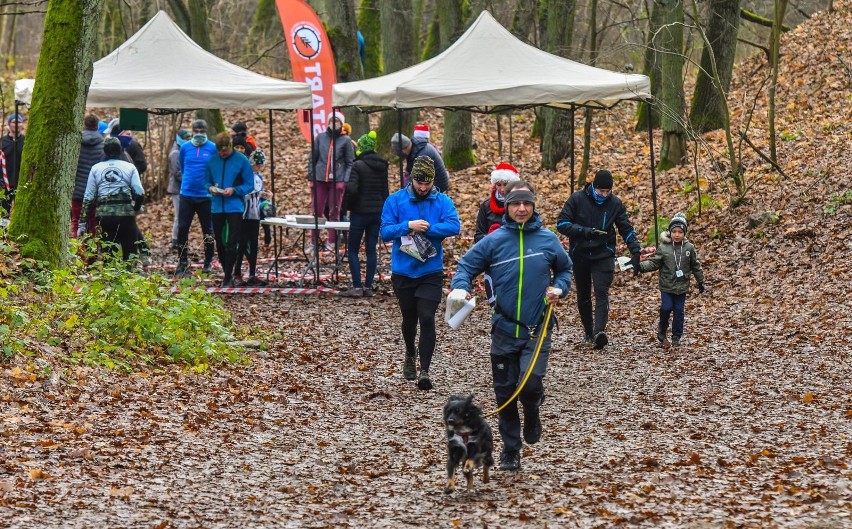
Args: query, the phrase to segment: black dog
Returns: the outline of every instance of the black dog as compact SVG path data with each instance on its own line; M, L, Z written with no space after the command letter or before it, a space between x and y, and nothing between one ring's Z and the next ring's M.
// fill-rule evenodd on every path
M489 469L494 465L493 452L493 435L490 427L483 417L481 409L473 403L473 395L467 397L451 396L444 408L443 415L447 431L448 462L447 467L448 480L445 489L445 493L452 493L455 489L456 472L461 465L467 481L467 490L472 490L473 478L472 473L474 468L481 466L483 470L483 483L489 483Z

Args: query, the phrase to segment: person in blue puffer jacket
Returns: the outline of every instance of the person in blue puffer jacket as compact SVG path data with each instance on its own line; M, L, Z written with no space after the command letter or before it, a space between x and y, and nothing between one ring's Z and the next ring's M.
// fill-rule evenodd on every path
M546 373L551 341L550 334L554 320L548 321L548 329L543 329L546 308L567 296L571 285L572 262L555 234L542 226L540 217L535 211L536 191L530 183L522 180L510 182L506 187L504 225L479 241L462 258L451 284L453 290L447 300L448 304L466 300L477 275L490 270L496 299L491 329L491 359L494 391L498 407L507 403L528 370L532 371L517 399L510 402L499 414L499 429L504 446L500 459L500 470L515 471L520 470L521 428L517 400L521 401L524 411L523 439L530 444L537 443L541 437L540 406L544 398L543 378ZM535 365L530 368L541 332L546 332Z
M234 286L233 277L238 245L242 231L242 217L245 205L243 197L254 191L254 174L247 156L233 149L232 139L228 133L221 133L214 138L217 155L212 157L205 169L205 184L211 196L211 209L214 234L220 262L224 272L224 278L221 286L225 288Z
M385 200L382 211L380 233L382 240L393 241L391 259L392 281L402 316L402 332L406 350L403 371L404 377L409 380L417 379L417 387L427 391L433 387L429 372L436 341L435 324L435 314L441 301L443 281L443 239L460 234L460 222L456 208L451 199L434 188L435 174L435 163L427 156L421 156L414 161L410 184L391 195ZM412 236L423 237L434 247L432 255L421 260L403 250L403 246L411 249ZM419 352L421 371L418 379L415 363ZM415 338L419 322L420 329L419 347L415 349Z
M216 147L207 137L207 122L200 118L192 123L192 139L181 146L179 154L179 164L182 174L178 212L178 249L179 255L176 275L181 276L188 271L188 258L187 243L193 217L197 214L203 235L204 249L204 258L203 273L210 273L214 249L214 239L211 212L211 198L205 183L205 170L210 160L216 156Z

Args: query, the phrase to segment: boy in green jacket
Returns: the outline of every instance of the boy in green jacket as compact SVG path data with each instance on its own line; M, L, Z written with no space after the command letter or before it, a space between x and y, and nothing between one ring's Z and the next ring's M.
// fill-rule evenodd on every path
M660 317L657 335L658 341L665 347L669 346L666 335L670 317L674 313L672 324L672 345L679 347L684 328L685 306L686 295L689 289L690 278L693 274L698 284L699 293L703 293L705 288L703 271L694 245L686 239L687 221L683 213L678 213L670 220L668 231L661 235L661 243L652 257L640 263L640 272L659 270L659 286L661 297Z

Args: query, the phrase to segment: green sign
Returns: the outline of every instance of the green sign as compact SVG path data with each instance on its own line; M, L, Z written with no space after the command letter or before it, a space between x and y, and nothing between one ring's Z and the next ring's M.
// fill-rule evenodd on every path
M119 117L121 129L123 130L140 131L146 131L148 127L148 114L145 109L125 108L121 108Z

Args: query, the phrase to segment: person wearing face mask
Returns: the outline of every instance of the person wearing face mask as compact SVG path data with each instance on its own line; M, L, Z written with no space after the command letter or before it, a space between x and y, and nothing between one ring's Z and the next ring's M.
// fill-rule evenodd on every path
M329 119L327 130L316 136L309 166L308 181L312 197L313 214L318 217L328 210L327 219L333 221L339 221L346 183L349 179L355 156L354 149L349 137L343 133L344 115L336 111ZM333 250L336 239L336 230L329 230L327 250ZM316 231L312 231L312 247L316 245Z
M178 250L178 223L180 196L180 192L182 175L179 158L180 152L180 148L191 139L192 135L191 131L186 128L180 128L176 133L175 140L171 148L168 156L169 178L167 188L167 192L171 197L174 210L171 245L172 250Z
M460 223L457 211L452 199L434 188L435 168L433 160L427 156L420 156L413 164L410 184L386 198L382 209L380 235L383 241L392 241L391 263L392 283L402 317L402 333L405 345L403 376L408 380L417 380L417 387L422 390L429 390L434 387L429 372L436 344L435 315L441 300L443 283L443 252L442 243L445 238L458 235L460 231ZM412 239L424 237L433 248L430 257L416 257L404 250L404 246L410 247ZM419 354L421 371L418 377L416 369L416 361ZM420 329L419 344L415 346L418 324Z
M193 218L197 215L203 234L204 253L203 272L209 275L214 254L215 240L211 212L211 196L209 192L206 177L207 166L212 158L218 156L215 144L207 138L207 122L201 118L192 122L192 138L180 147L179 156L179 165L182 173L178 211L178 266L175 274L179 276L186 274L189 268L188 257L188 238Z
M641 247L634 229L628 219L626 208L620 199L612 192L613 176L609 170L600 170L595 174L594 181L571 195L566 201L557 221L557 231L569 237L569 254L574 264L574 278L576 285L578 309L585 334L583 342L601 350L610 340L605 332L609 313L609 290L613 280L616 252L616 229L632 253L631 259L634 275L638 275ZM592 306L592 289L595 297L594 313Z
M119 119L115 118L107 125L110 132L110 136L119 139L122 147L123 155L127 160L133 163L140 175L143 175L147 169L147 160L143 148L133 135L131 130L121 130Z

